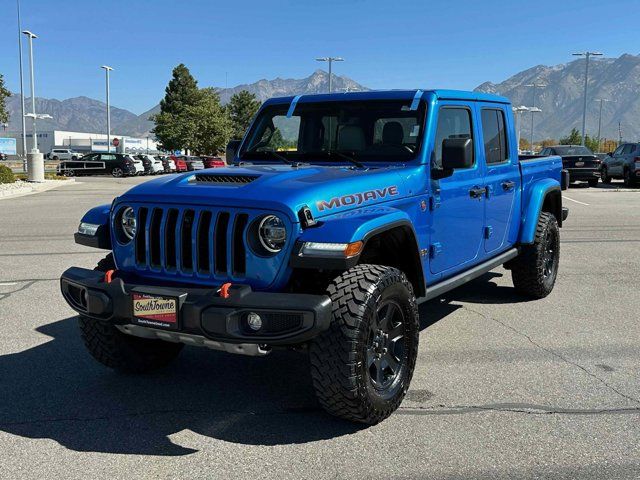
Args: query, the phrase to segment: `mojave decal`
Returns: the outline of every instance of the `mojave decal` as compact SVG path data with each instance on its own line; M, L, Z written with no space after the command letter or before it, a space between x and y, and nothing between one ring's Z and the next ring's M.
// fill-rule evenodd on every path
M384 198L388 196L393 196L398 195L398 190L397 186L391 186L380 189L371 190L363 192L334 197L327 201L325 200L320 200L315 203L319 211L328 210L341 207L352 206L358 206L366 202Z

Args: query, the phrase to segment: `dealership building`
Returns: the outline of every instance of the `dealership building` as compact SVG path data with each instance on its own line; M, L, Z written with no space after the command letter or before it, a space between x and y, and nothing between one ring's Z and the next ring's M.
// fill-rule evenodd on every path
M46 155L54 148L67 148L81 153L102 152L107 152L107 134L77 132L57 130L50 130L37 133L38 150ZM149 153L154 154L159 152L157 143L152 137L138 138L115 134L111 134L111 151L119 153ZM22 132L8 132L4 136L16 139L17 155L22 155ZM27 154L32 148L33 134L27 131L26 138Z

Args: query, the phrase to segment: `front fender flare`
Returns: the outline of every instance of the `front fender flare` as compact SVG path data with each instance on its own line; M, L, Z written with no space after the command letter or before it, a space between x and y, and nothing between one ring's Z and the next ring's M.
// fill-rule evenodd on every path
M100 249L111 250L110 225L109 219L111 204L105 204L93 208L86 212L80 222L99 225L95 235L87 235L76 232L74 235L75 242L82 245Z

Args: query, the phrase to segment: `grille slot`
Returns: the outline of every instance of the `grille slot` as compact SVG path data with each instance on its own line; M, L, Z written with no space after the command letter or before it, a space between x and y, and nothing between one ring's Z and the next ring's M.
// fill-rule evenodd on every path
M215 272L221 274L227 272L227 233L229 222L230 214L226 212L222 212L218 214L216 225L214 231L215 238L214 240L215 258L214 262L215 266Z
M150 265L154 267L161 267L161 234L160 230L162 221L163 211L158 208L154 208L151 215L149 237L149 245Z
M210 265L210 231L212 213L208 211L203 211L200 216L197 233L197 268L199 273L209 274L211 270Z
M234 275L241 275L245 273L246 269L246 249L244 239L244 231L248 222L248 214L238 214L235 219L234 224L232 250L232 270Z
M175 270L177 266L176 259L176 244L175 240L176 236L176 230L178 215L178 210L174 209L168 209L167 218L164 230L165 248L165 267L169 270Z
M181 269L190 273L193 269L193 259L192 236L195 211L190 209L184 211L181 224L181 234L180 232L181 240Z
M237 185L241 185L250 183L260 177L257 175L245 175L223 174L203 174L195 174L195 182L205 184L216 184Z
M147 251L146 247L147 241L146 237L148 231L147 226L148 208L142 207L138 210L137 229L135 240L135 249L136 263L146 265L147 261Z

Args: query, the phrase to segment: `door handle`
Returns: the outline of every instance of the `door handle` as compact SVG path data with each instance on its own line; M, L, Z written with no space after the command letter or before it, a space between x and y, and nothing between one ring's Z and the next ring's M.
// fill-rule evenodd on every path
M484 187L477 187L477 186L469 190L470 197L473 198L478 198L482 197L482 195L486 193L486 188Z
M511 181L506 181L501 183L502 186L505 191L509 191L513 189L515 186L515 182Z

